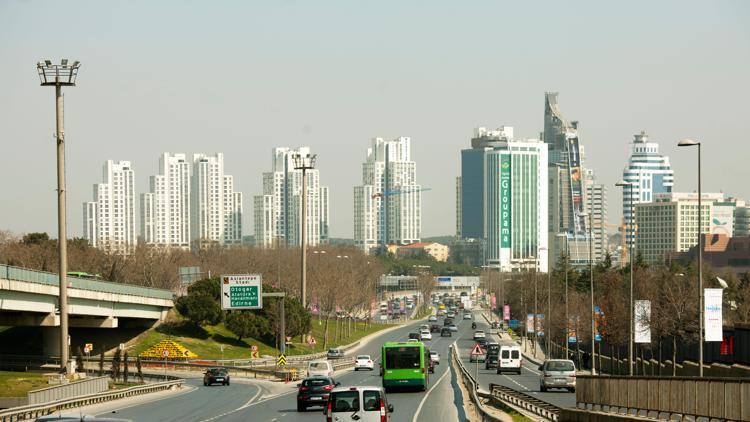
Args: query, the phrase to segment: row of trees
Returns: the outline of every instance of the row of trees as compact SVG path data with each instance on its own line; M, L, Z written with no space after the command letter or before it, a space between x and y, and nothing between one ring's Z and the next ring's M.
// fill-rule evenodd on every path
M588 350L592 334L591 325L590 273L588 268L578 271L565 263L565 258L561 256L551 274L528 272L517 274L498 274L496 270L482 273L482 282L500 297L499 304L504 300L511 307L511 318L524 322L527 314L535 312L545 314L544 325L545 334L554 343L563 346L566 342L565 312L566 298L571 327L575 332L578 342L570 347ZM634 300L649 300L651 304L651 318L647 321L639 321L650 327L652 343L644 345L659 362L669 359L674 364L678 344L695 344L698 339L698 324L699 302L697 264L692 264L685 269L674 264L671 268L657 267L650 268L638 259L634 268ZM628 267L620 269L612 268L608 259L594 267L594 302L603 312L598 329L605 343L611 346L610 353L617 353L627 347L629 336L630 271ZM724 290L724 324L750 323L750 280L747 274L738 276L730 272L719 274L704 265L703 272L704 288L719 287L716 275L727 281L729 287ZM671 356L662 356L661 351L666 342L670 343ZM565 280L566 271L568 278L568 288L566 297ZM548 281L550 286L550 301L548 302ZM536 288L536 310L535 305L535 284ZM552 306L548 312L548 303ZM613 356L616 360L622 356Z
M204 275L254 273L262 274L265 291L287 291L286 314L286 330L289 336L308 332L311 324L295 311L299 306L301 256L299 248L283 247L264 249L247 246L224 248L217 247L195 251L189 251L138 246L132 254L126 256L107 253L91 246L83 239L72 239L68 244L68 268L72 271L82 271L99 275L105 280L180 291L179 267L198 266ZM351 323L357 319L368 319L376 297L377 280L384 271L380 259L364 254L353 246L325 245L308 249L307 298L308 307L325 327L323 341L326 346L331 338L340 338L357 328ZM278 300L265 301L263 312L222 312L219 305L219 287L217 278L194 283L190 288L188 295L176 301L177 310L196 325L222 322L240 338L249 337L271 338L279 331ZM45 271L58 272L57 242L45 233L30 233L20 238L0 230L0 263ZM335 321L334 333L328 332L331 320Z

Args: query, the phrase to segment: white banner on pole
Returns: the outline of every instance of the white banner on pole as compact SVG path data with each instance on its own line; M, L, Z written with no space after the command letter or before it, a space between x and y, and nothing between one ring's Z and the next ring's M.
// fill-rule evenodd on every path
M635 343L651 343L650 321L651 305L649 300L635 300Z
M706 288L704 291L704 316L705 338L705 342L719 342L723 341L722 299L723 289Z

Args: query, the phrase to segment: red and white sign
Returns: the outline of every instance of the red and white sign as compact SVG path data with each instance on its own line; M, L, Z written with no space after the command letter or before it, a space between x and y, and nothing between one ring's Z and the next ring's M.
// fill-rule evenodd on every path
M253 345L255 344L251 345L251 351L257 351L258 349L257 345Z
M310 336L308 342L311 345L315 345L317 343L315 338L312 336Z
M472 356L482 355L484 354L479 343L476 343L471 353Z
M89 343L86 343L83 350L84 352L84 353L88 354L92 352L93 350L93 344Z
M162 353L162 357L165 358L169 357L169 350L167 349L163 349Z

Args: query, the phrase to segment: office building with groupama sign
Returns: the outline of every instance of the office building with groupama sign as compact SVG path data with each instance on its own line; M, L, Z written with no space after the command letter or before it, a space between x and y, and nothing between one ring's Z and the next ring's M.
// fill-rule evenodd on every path
M505 126L495 130L476 128L471 149L462 150L462 168L460 205L462 220L462 236L485 239L485 265L499 267L501 271L547 270L547 244L548 240L547 223L547 144L537 139L517 140L513 139L513 128Z

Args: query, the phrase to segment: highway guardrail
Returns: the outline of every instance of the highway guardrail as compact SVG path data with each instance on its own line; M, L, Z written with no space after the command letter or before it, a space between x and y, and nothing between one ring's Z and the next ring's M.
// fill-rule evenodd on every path
M107 401L130 397L180 387L185 381L181 379L177 379L117 390L64 399L43 403L0 410L0 422L12 422L30 419L48 415L68 409L91 405Z
M498 400L514 408L519 408L549 421L556 421L560 420L561 408L541 400L533 396L514 390L509 387L491 383L490 386L490 400Z
M466 368L464 366L454 345L451 349L451 355L454 362L459 368L464 384L469 391L470 399L475 406L482 421L501 422L501 419L493 415L485 409L483 404L479 398L481 393L478 393L478 385L476 381Z

